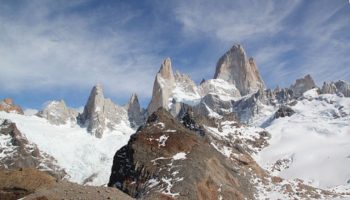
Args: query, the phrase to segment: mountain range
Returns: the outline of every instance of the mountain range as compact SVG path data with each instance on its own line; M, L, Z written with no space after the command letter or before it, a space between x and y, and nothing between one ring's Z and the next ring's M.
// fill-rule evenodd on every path
M67 106L64 100L51 101L40 111L33 115L26 115L24 111L9 98L0 101L0 169L5 178L10 173L14 173L15 178L6 178L6 184L0 184L0 199L36 199L41 195L48 199L55 199L60 194L55 193L54 188L63 188L70 184L82 191L105 191L102 186L116 188L112 195L107 196L112 199L134 198L141 199L333 199L350 198L350 102L350 84L344 81L324 82L322 86L317 86L310 74L298 79L287 88L267 89L260 74L255 59L249 58L241 45L235 44L218 60L213 78L196 84L188 75L173 71L171 59L167 58L163 61L154 81L151 101L146 108L141 108L137 95L132 94L128 103L122 107L104 96L102 85L97 84L93 87L82 113ZM51 187L42 186L30 190L14 180L23 177L25 173L46 173L58 181ZM82 195L74 192L69 198L77 199ZM106 199L104 195L85 198L96 199ZM34 172L23 170L28 168L39 170ZM27 191L19 194L17 188ZM126 198L120 191L130 196Z

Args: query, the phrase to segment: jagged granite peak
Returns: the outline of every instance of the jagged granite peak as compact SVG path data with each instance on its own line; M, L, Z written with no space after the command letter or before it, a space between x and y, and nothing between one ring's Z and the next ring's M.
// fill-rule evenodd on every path
M313 79L310 74L309 74L304 77L296 80L295 83L289 88L293 91L293 95L294 97L298 97L302 96L303 93L313 88L317 87Z
M65 124L70 121L72 122L76 122L76 119L79 113L75 110L67 107L63 99L59 101L52 101L47 104L44 109L38 112L37 116L47 119L51 124L59 125L61 124Z
M250 93L255 92L258 90L263 90L265 87L264 81L262 79L258 70L255 62L253 58L248 58L242 46L238 44L236 44L221 57L217 63L216 67L216 71L213 79L222 79L226 81L235 85L240 92L242 96Z
M337 89L336 85L332 82L328 83L329 82L324 82L322 87L321 89L321 93L324 94L335 94L337 93Z
M140 106L138 98L136 94L132 94L132 95L127 105L127 109L129 121L132 127L137 127L143 124L144 122L144 118L143 113Z
M175 86L175 79L174 74L173 72L170 58L166 58L163 62L161 66L159 71L156 76L153 87L152 98L147 110L147 111L149 115L156 111L158 108L162 107L167 108L169 104L169 97L170 97Z
M22 114L22 115L24 114L22 108L19 106L14 104L13 100L10 98L6 98L1 101L0 102L0 111L4 111L8 113L13 113Z
M346 97L350 97L350 84L342 80L340 80L334 83L340 93L341 93Z
M167 80L174 80L175 78L174 79L174 74L172 68L172 63L170 58L169 57L165 59L161 65L161 67L158 73L159 73L162 77L163 78Z
M87 130L97 137L101 138L103 134L107 129L114 130L115 125L120 123L123 121L128 121L127 111L123 108L115 104L109 99L105 99L104 96L102 86L98 84L94 86L91 92L86 105L85 105L83 113L79 115L79 122L82 124L87 126Z

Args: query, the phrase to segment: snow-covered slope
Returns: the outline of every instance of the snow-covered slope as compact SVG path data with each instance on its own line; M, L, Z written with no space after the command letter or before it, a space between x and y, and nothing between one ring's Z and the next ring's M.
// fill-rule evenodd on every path
M57 160L57 164L65 170L69 176L68 179L71 181L84 184L99 185L103 185L107 183L110 175L110 169L112 165L114 155L117 150L128 142L130 135L135 132L126 124L120 124L116 130L104 134L102 138L97 138L86 131L87 130L75 124L55 125L51 124L45 119L35 116L27 116L11 113L7 113L0 111L0 119L9 119L16 124L18 128L28 139L30 141L36 144L40 150L52 156Z
M272 120L266 128L272 137L269 142L269 146L262 150L257 156L258 163L263 167L269 170L275 175L288 179L292 179L299 178L314 186L324 188L331 188L340 185L350 184L350 98L346 98L331 94L318 95L315 88L304 93L304 98L297 101L296 105L291 107L296 113L289 117L285 117Z

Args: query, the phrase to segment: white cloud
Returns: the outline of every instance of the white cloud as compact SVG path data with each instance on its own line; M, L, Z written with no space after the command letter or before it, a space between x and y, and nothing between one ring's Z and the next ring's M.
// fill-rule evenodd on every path
M297 78L311 72L317 81L343 79L350 81L350 59L349 55L350 51L349 40L350 26L348 22L350 6L347 1L340 0L334 1L277 1L273 0L267 1L248 0L236 1L207 1L192 1L175 4L175 12L176 18L182 26L183 32L186 37L194 39L205 36L210 37L218 45L226 48L234 43L241 43L251 51L246 52L255 58L265 80L271 86L279 85L288 86Z
M245 0L233 1L208 1L197 0L178 4L175 10L176 17L183 26L183 29L186 34L195 36L199 33L206 34L227 42L242 42L247 39L252 40L256 37L260 37L264 35L275 34L282 30L281 22L298 6L299 1L249 1Z
M71 87L83 89L89 88L98 83L102 83L107 93L115 97L125 96L135 92L142 97L148 97L152 90L153 79L161 60L157 55L151 53L152 47L156 47L157 43L149 41L142 37L144 33L122 31L120 27L126 24L130 20L137 16L137 12L128 10L114 16L113 27L99 25L103 10L88 15L64 14L53 16L60 10L68 10L76 5L63 4L52 5L34 1L33 3L22 5L21 10L16 13L11 8L4 5L0 8L0 22L0 81L1 89L5 91L20 92L24 90L40 90Z

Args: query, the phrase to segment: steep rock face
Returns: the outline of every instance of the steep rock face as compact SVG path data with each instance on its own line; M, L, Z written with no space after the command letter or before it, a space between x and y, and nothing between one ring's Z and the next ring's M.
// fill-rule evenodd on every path
M337 93L337 89L336 85L332 82L330 83L324 82L322 87L321 92L323 94L335 94Z
M137 127L143 124L145 120L139 103L138 98L136 94L133 94L130 99L127 106L127 109L129 121L132 127Z
M259 73L253 58L248 59L244 50L241 45L235 45L220 58L217 64L214 79L222 79L226 81L235 85L240 92L242 96L258 90L263 90L265 87L264 83Z
M36 168L42 171L46 171L52 175L58 178L63 178L66 174L63 170L58 167L54 158L40 151L36 145L28 141L26 137L18 130L16 124L11 122L8 120L0 120L0 168L7 169L32 168Z
M168 108L169 104L169 99L171 96L172 92L175 87L175 79L172 68L170 58L166 58L163 62L159 71L156 76L154 83L153 89L152 98L147 110L149 115L156 111L159 107Z
M347 83L347 82L340 80L336 82L335 81L335 85L340 93L341 93L346 97L350 97L350 84Z
M322 87L321 92L323 94L337 94L341 96L350 97L350 84L347 83L347 82L340 80L336 82L324 82Z
M102 87L99 84L93 87L91 92L87 103L82 114L78 117L81 124L86 125L89 132L90 132L97 137L101 138L103 134L106 130L114 130L115 125L122 123L128 123L128 119L127 112L124 108L120 107L115 104L109 99L105 99L103 93Z
M117 187L134 197L139 197L145 199L219 199L220 197L224 199L254 199L255 187L248 181L252 174L251 170L244 167L240 167L241 162L234 162L225 158L210 144L209 139L203 134L199 134L195 131L188 129L163 109L160 109L150 116L145 126L132 136L128 144L122 148L115 154L111 177L108 185ZM235 171L236 168L240 168L240 172ZM186 120L187 123L192 120ZM185 123L191 127L191 124Z
M62 124L66 124L68 121L75 122L78 115L78 112L74 110L67 107L63 99L59 101L55 101L49 102L45 108L37 114L38 116L46 119L52 124L58 125Z
M293 92L293 96L296 97L301 97L304 92L316 87L317 87L314 81L310 75L308 74L303 78L297 79L295 83L290 88Z
M19 114L23 114L23 110L18 106L14 104L13 100L9 98L6 98L1 101L0 102L0 111L4 111L8 113L12 112L15 113Z

